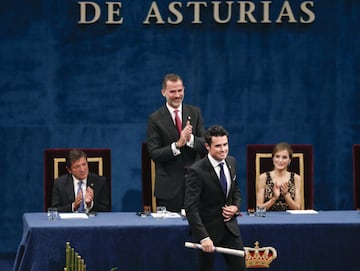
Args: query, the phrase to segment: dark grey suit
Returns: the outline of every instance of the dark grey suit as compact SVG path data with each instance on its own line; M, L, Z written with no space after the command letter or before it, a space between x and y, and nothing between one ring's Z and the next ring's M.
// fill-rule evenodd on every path
M224 222L224 218L222 215L222 207L226 205L236 205L240 211L241 199L236 177L236 163L234 158L229 156L225 161L229 169L231 177L231 185L227 198L224 194L220 182L216 173L207 156L189 168L186 177L186 182L185 203L186 215L193 235L196 241L199 242L206 237L210 237L215 246L221 246L243 250L243 247L240 232L236 217L233 217L229 222ZM236 271L246 270L244 258L233 256L226 256L225 258L228 266L228 270L238 270ZM213 254L201 252L199 254L199 270L212 270L213 266Z
M72 212L72 204L75 199L75 195L72 174L67 174L60 177L54 181L54 185L52 197L52 202L51 206L58 208L59 212ZM106 212L111 210L109 200L109 192L107 187L106 178L93 173L89 173L87 180L87 185L92 187L94 191L94 197L93 201L94 203L93 207L91 211L100 212Z
M174 205L166 207L173 211L179 211L183 207L184 185L184 179L186 167L190 166L196 161L200 159L200 156L206 153L203 136L204 132L203 122L200 110L198 107L183 104L182 109L182 124L185 128L187 117L190 116L193 128L194 142L194 149L185 145L181 150L181 155L174 156L170 145L178 140L179 136L170 113L165 105L149 116L147 132L147 144L150 155L156 166L155 192L155 196L158 200L178 202Z

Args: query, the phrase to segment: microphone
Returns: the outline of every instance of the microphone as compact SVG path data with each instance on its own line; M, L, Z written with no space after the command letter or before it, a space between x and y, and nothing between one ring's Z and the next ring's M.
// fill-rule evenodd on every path
M189 116L187 116L187 122L188 120L191 125L191 117Z

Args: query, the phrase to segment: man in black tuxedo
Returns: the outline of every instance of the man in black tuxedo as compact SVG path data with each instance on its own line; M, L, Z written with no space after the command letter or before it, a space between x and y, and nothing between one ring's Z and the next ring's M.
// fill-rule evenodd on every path
M51 206L57 208L59 212L84 212L88 213L92 211L97 212L103 212L110 211L109 194L105 177L93 173L89 173L89 171L86 152L76 149L70 151L66 161L66 167L69 173L60 177L54 181L54 185Z
M222 126L212 126L205 132L205 145L208 151L208 155L188 169L186 176L185 205L186 214L190 227L192 233L197 242L201 242L202 250L198 250L198 257L197 270L202 271L209 271L214 269L214 246L218 246L235 249L243 250L243 245L236 216L239 212L241 199L236 177L236 160L232 157L228 156L228 133ZM241 271L246 270L245 261L243 257L223 254L227 265L227 270L235 271Z
M164 77L161 90L162 94L166 99L166 104L150 115L148 122L147 133L147 146L151 158L155 163L156 170L155 183L155 195L158 206L165 206L169 211L179 212L184 206L184 179L186 167L192 165L195 161L199 160L201 155L205 155L206 151L204 144L203 134L204 134L203 122L200 109L197 107L183 104L184 94L184 89L183 81L179 75L173 74L169 74Z

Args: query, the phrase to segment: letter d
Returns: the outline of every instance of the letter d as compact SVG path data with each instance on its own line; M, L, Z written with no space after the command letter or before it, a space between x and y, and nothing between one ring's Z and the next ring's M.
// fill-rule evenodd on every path
M95 23L100 18L101 10L99 5L93 2L78 2L78 3L80 6L80 19L78 22L78 24L88 24ZM87 5L91 5L93 7L94 11L94 17L91 19L93 20L87 20L86 12L87 8L86 7Z

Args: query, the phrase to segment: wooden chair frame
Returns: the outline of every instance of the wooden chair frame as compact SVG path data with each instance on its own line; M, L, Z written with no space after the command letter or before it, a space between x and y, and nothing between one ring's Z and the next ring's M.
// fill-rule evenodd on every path
M354 208L358 210L360 210L360 144L354 144L353 147L353 174L354 200Z
M142 157L142 198L144 211L147 211L156 212L156 197L154 196L155 186L155 162L151 159L147 149L147 145L144 141L144 143L142 143L142 151L141 149Z

